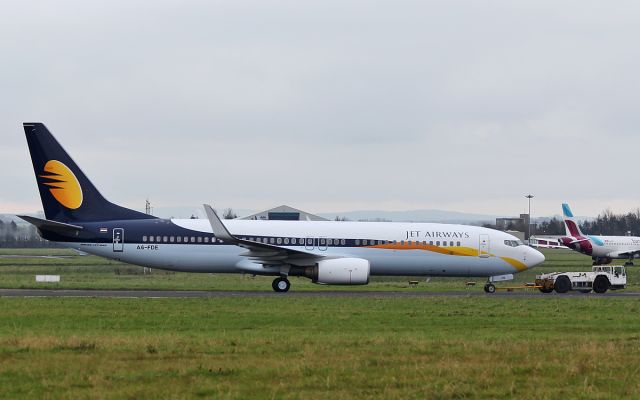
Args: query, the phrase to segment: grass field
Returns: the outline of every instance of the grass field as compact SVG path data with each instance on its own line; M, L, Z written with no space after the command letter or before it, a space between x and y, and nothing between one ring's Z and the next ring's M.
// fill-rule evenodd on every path
M0 298L0 398L137 399L177 398L268 399L488 399L601 399L640 398L640 299L603 297L595 295L573 296L500 297L482 296L395 298L295 297L284 295L275 297L173 299L49 298ZM34 273L61 273L61 286L238 290L248 289L270 291L270 279L237 276L153 273L145 277L137 267L59 251L56 255L71 258L0 258L0 287L34 287ZM357 290L462 290L464 279L436 279L413 288L406 287L406 279L378 281ZM550 252L547 265L518 276L519 281L529 281L536 271L589 269L588 260L569 252ZM326 288L295 280L293 290L322 290ZM638 274L631 268L633 287L638 287ZM469 291L482 291L479 285Z
M322 298L280 298L182 299L134 299L0 298L0 398L213 398L306 399L315 398L338 399L366 398L405 399L515 398L532 399L580 398L585 399L640 398L638 374L640 367L640 301L614 298L426 298L402 299Z

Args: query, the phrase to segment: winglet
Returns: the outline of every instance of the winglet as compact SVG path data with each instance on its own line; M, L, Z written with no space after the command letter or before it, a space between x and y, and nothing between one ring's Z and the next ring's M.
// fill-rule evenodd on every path
M563 213L565 217L573 218L574 216L568 204L567 203L563 203L562 205Z
M233 243L239 240L231 234L219 218L211 206L207 204L203 204L205 212L209 220L214 235L219 239Z

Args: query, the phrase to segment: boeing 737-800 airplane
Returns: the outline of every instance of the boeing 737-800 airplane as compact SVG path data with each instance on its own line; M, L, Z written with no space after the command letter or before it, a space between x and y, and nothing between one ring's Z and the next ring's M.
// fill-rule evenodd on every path
M570 248L581 253L592 256L594 265L610 264L613 259L627 259L626 265L633 265L633 258L640 256L640 238L629 236L606 236L584 235L581 231L568 204L563 203L562 207L566 232L566 236L560 238L561 243Z
M46 220L25 215L20 217L39 228L40 235L46 239L62 243L88 253L143 266L176 271L219 273L246 273L276 276L272 286L276 292L287 292L290 286L287 276L305 276L320 284L356 285L367 284L371 275L404 276L463 276L486 277L508 276L544 262L542 253L525 245L514 236L495 230L472 226L423 223L391 223L227 220L223 223L209 205L204 206L208 219L161 219L110 203L98 191L42 123L25 123L24 127ZM492 293L495 289L490 278L484 290Z

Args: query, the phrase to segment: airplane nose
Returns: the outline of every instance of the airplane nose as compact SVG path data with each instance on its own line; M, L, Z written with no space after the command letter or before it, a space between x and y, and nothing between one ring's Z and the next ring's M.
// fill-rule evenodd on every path
M531 268L536 266L544 262L545 260L545 256L539 251L535 249L529 247L527 250L526 260L526 264L528 268Z

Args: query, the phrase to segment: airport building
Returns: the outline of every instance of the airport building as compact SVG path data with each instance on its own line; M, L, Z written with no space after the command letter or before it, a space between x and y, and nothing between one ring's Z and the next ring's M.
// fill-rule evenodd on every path
M299 221L328 221L328 219L285 205L280 206L254 214L239 219L250 220L276 220Z
M531 224L530 229L527 228L530 223L530 214L520 214L520 216L516 217L496 218L496 229L504 231L516 231L524 233L524 240L528 240L529 232L534 233L535 231L535 224Z

